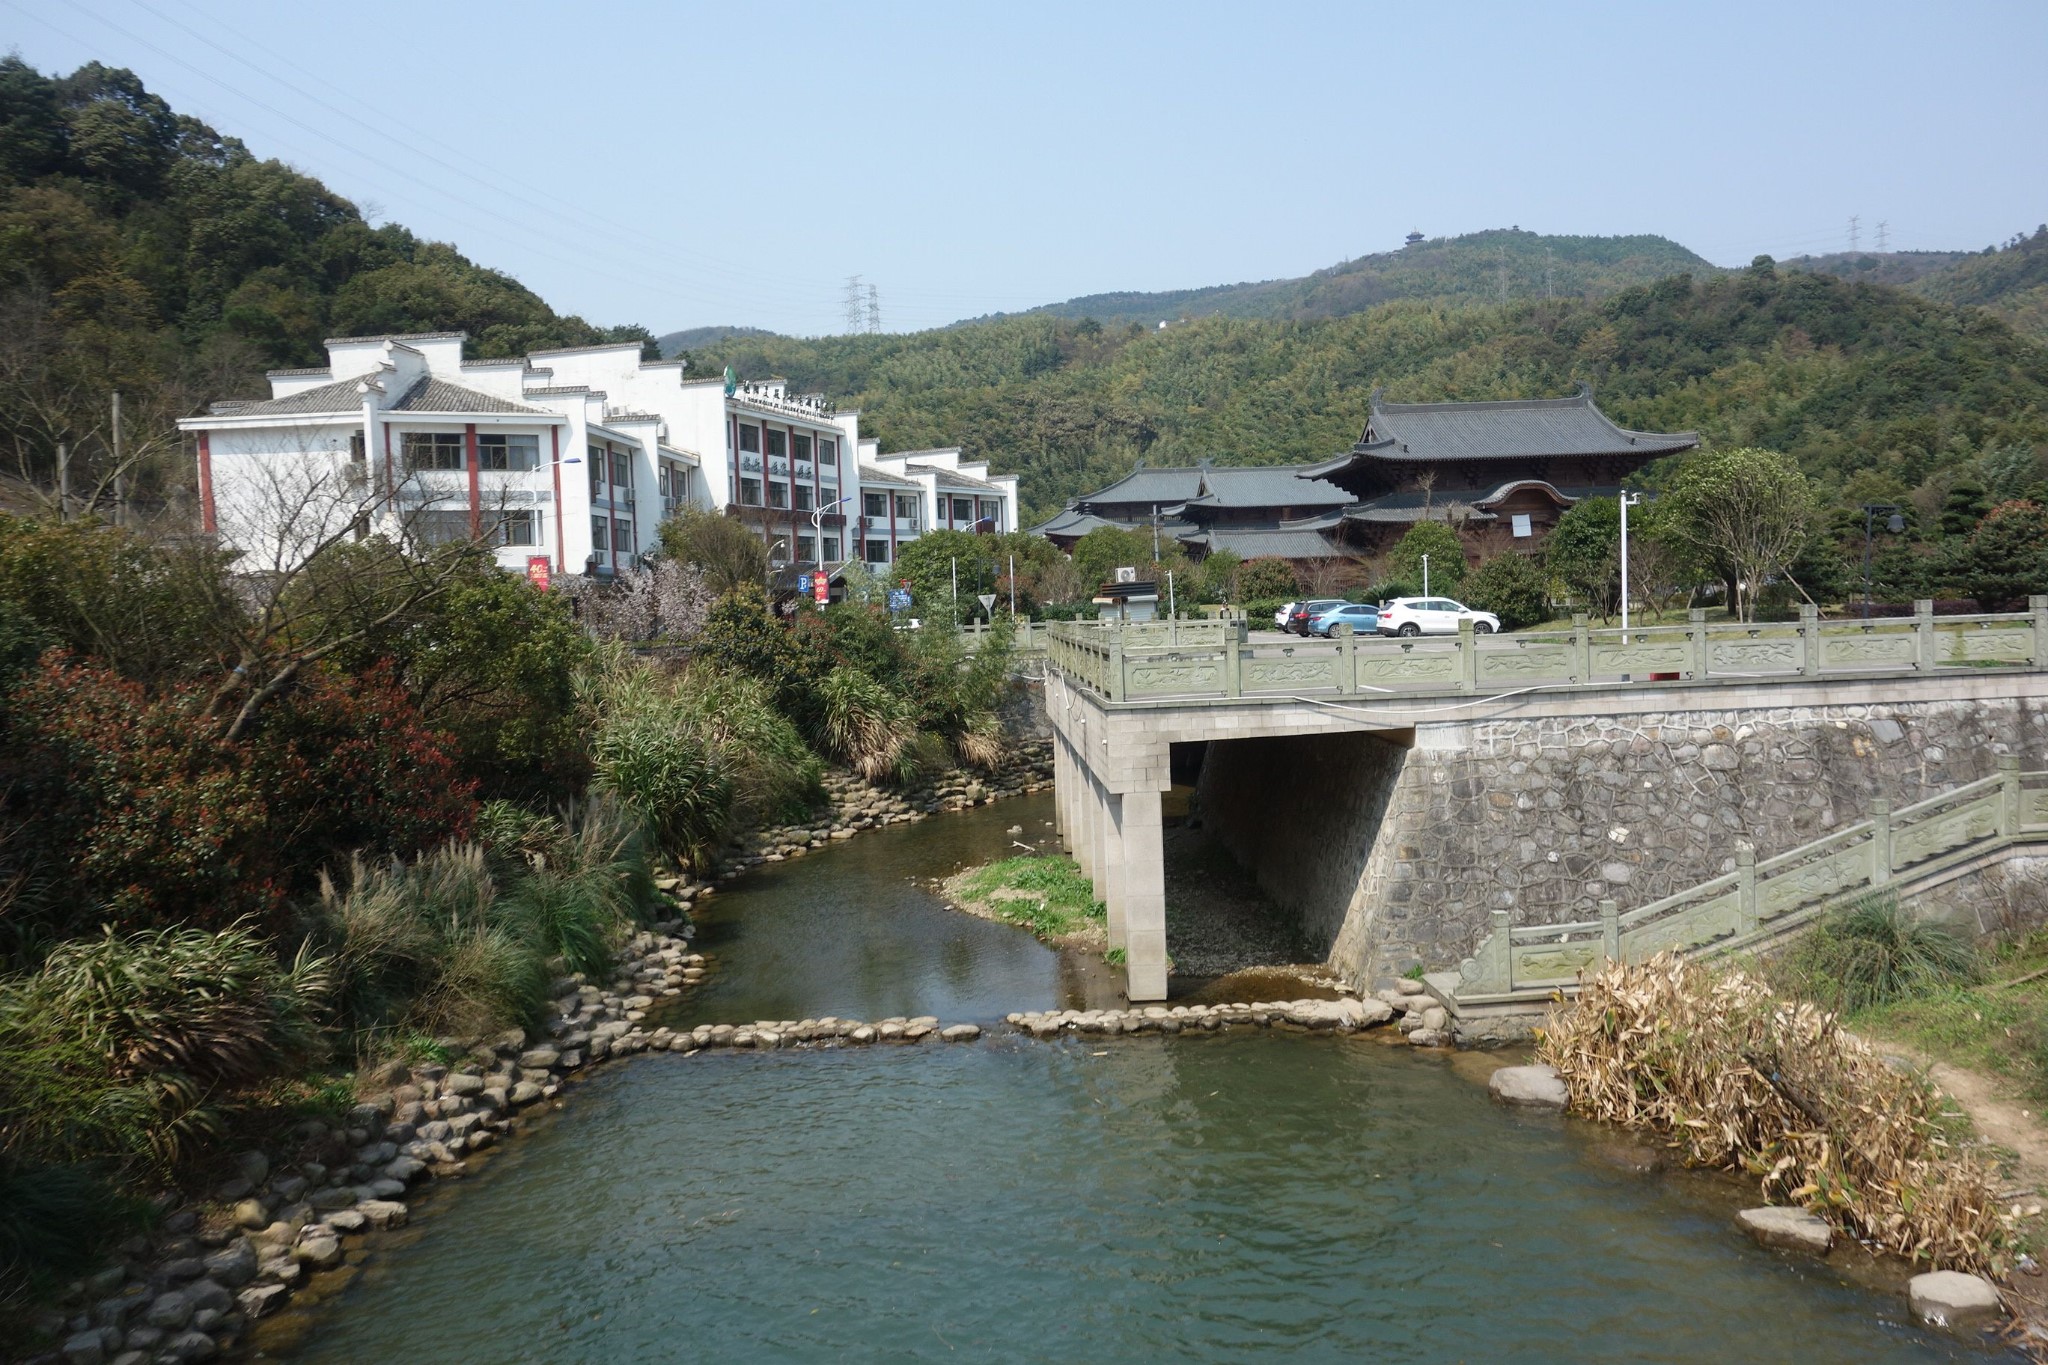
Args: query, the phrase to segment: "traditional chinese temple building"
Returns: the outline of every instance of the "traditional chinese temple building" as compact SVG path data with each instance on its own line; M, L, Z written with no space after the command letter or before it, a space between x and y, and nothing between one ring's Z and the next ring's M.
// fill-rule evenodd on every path
M1478 560L1510 548L1533 550L1568 508L1586 497L1614 495L1631 475L1653 460L1697 447L1697 433L1644 433L1619 427L1597 409L1586 384L1569 398L1467 403L1390 404L1374 393L1367 427L1350 451L1318 464L1251 467L1140 468L1104 490L1078 499L1036 530L1064 548L1102 524L1156 533L1181 544L1196 558L1224 549L1246 558L1323 559L1369 555L1388 547L1418 520L1443 520L1458 530L1470 556Z

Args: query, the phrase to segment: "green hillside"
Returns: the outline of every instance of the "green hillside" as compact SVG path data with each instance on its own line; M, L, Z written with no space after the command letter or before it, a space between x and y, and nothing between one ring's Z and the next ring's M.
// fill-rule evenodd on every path
M1413 299L1496 305L1527 299L1597 297L1683 271L1712 272L1716 267L1683 247L1660 236L1547 236L1515 228L1420 241L1404 248L1360 257L1300 278L1164 292L1095 294L1031 310L1030 314L1079 319L1089 316L1105 324L1145 324L1213 316L1298 320L1345 316L1391 301Z
M1908 285L1944 270L1971 257L1971 252L1923 251L1847 252L1799 256L1779 263L1782 268L1826 273L1845 279L1873 284Z
M1915 291L1946 303L1986 307L2008 319L2018 330L2048 342L2048 224L2031 234L2017 237L2003 247L1965 256L1947 268L1917 283Z
M1903 495L1984 452L2048 442L2048 347L2018 336L2003 320L1892 289L1764 265L1700 280L1681 274L1597 300L1531 300L1493 308L1398 302L1346 317L1303 322L1210 317L1166 330L1033 315L910 335L733 341L692 354L693 366L787 375L797 387L844 395L863 409L864 429L900 449L953 443L1020 474L1032 517L1126 472L1133 463L1277 462L1324 458L1357 439L1375 385L1399 400L1487 399L1568 392L1577 379L1594 381L1604 409L1638 429L1699 429L1710 442L1767 444L1793 453L1829 487L1868 496Z
M649 336L640 328L601 329L555 311L509 276L477 266L446 244L423 241L395 223L372 227L355 206L309 178L172 109L130 73L93 64L52 79L10 56L0 59L0 438L7 467L45 473L59 441L71 447L80 479L88 484L105 463L109 394L118 388L126 404L130 450L177 449L168 423L214 398L263 392L263 369L325 363L321 340L328 335L464 329L481 355L511 355L537 347ZM177 477L183 461L166 458L155 471L161 480Z

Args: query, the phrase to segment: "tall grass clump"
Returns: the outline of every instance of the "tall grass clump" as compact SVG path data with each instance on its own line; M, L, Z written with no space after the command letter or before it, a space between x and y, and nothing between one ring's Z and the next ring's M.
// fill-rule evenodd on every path
M1981 960L1973 943L1944 926L1921 921L1889 892L1864 894L1845 907L1820 918L1785 954L1775 973L1794 991L1843 1013L1850 1013L1943 988L1975 984L1981 977Z
M592 755L598 789L637 812L651 827L664 849L694 866L703 864L730 823L733 807L733 787L728 770L718 755L669 716L654 711L640 711L606 718L593 740Z
M1736 970L1719 976L1663 953L1645 964L1610 963L1584 982L1578 1000L1554 1010L1538 1050L1564 1079L1573 1113L1662 1133L1690 1164L1739 1168L1758 1178L1765 1198L1813 1209L1869 1244L1936 1267L1999 1273L2015 1249L2014 1230L1997 1205L1995 1175L1977 1159L1950 1145L1940 1121L1940 1102L1925 1081L1896 1072L1869 1045L1841 1028L1835 1015L1808 1002L1779 1000L1758 978Z
M756 819L800 819L822 800L823 763L805 742L797 727L777 709L769 688L755 678L725 673L700 664L673 681L671 694L677 719L719 754L731 777L736 815Z
M917 733L913 709L861 669L840 666L819 682L816 739L824 751L873 783L895 778L905 749Z

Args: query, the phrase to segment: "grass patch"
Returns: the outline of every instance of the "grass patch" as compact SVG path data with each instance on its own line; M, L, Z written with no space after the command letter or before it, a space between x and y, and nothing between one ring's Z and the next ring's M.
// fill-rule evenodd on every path
M946 892L961 907L990 918L1024 927L1044 939L1059 940L1098 931L1107 923L1105 903L1095 898L1093 886L1070 857L1058 856L1018 856L963 872L947 883Z

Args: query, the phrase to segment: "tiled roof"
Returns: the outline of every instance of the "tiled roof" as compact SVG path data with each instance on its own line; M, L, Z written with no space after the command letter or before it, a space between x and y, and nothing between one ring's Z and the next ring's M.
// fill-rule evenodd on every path
M1374 397L1367 429L1352 451L1303 470L1304 478L1328 477L1370 460L1404 463L1583 456L1627 456L1643 460L1694 448L1700 443L1697 432L1661 433L1634 431L1618 427L1593 404L1590 387L1584 385L1570 398L1465 403L1387 404Z
M286 396L243 404L232 415L293 415L350 413L360 411L363 399L360 378L352 378L310 388ZM221 411L221 405L215 404L215 410L223 415L230 415Z
M331 375L331 366L276 369L266 371L266 378L320 375Z
M860 464L858 468L858 480L861 484L916 489L921 486L910 480L867 464Z
M1230 551L1245 559L1268 557L1287 559L1319 559L1335 557L1339 553L1324 536L1314 530L1246 529L1213 526L1178 538L1184 544L1202 546L1211 552Z
M1614 496L1619 490L1613 487L1575 486L1560 488L1542 480L1525 479L1510 481L1483 493L1468 497L1455 491L1428 494L1418 491L1392 493L1357 504L1345 510L1343 515L1346 520L1384 524L1408 524L1445 515L1454 508L1469 521L1493 521L1499 519L1495 513L1486 509L1517 489L1533 486L1546 490L1567 506L1589 497Z
M995 485L981 479L939 466L916 464L908 464L906 469L937 475L938 486L970 491L1000 492Z
M421 413L475 413L551 415L541 409L503 399L455 384L430 375L421 377L391 406L390 411Z
M1213 466L1138 468L1118 482L1076 500L1081 507L1099 507L1106 504L1150 504L1216 508L1341 507L1354 499L1340 488L1302 481L1303 465L1268 466Z

